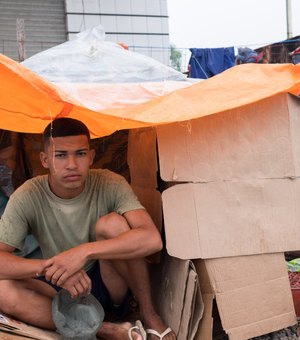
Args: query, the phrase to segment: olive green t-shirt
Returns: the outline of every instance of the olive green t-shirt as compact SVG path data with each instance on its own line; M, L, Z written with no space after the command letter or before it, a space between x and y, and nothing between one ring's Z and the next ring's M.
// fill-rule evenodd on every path
M48 185L48 175L38 176L27 181L12 194L0 221L0 241L16 248L22 249L25 238L28 234L34 234L39 244L44 258L49 258L61 252L86 242L95 241L95 224L100 217L111 212L122 214L135 209L143 209L126 180L121 176L105 169L94 169L89 172L84 189L80 195L71 199L62 199L53 194Z

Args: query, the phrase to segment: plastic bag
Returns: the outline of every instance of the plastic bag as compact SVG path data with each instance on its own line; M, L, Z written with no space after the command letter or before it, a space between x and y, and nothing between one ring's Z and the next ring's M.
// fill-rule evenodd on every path
M105 35L102 25L90 29L79 33L75 39L64 43L39 53L25 60L22 64L46 79L52 82L102 83L144 82L150 82L169 80L187 80L185 75L159 62L154 59L138 53L129 51L114 42L104 41Z

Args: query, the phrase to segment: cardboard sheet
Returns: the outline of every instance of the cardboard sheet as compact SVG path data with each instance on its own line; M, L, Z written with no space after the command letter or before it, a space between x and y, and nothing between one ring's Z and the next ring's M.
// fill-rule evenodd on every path
M211 285L212 291L216 298L218 308L224 330L228 333L230 340L242 340L269 333L296 324L296 318L284 256L281 252L277 254L268 254L248 256L242 256L227 258L194 261L200 281L205 281ZM208 273L209 283L206 276L202 276L204 265ZM208 332L210 324L206 324L205 331ZM207 299L207 304L209 304L209 295L206 293ZM205 321L204 318L201 323Z
M8 340L10 335L16 335L15 339L16 338L20 339L24 337L26 338L40 340L58 340L59 338L58 333L54 332L47 331L24 323L20 321L15 320L3 314L0 314L0 338L3 339L7 336ZM3 332L3 337L2 335Z
M300 217L300 179L270 179L266 180L229 181L219 182L178 184L164 191L162 195L163 201L163 210L165 225L167 250L170 255L183 259L208 258L214 258L290 251L299 249L300 241L299 225Z
M175 123L157 127L159 153L160 173L163 181L171 181L206 182L231 179L270 178L294 177L300 175L300 99L286 94L281 94L253 104L183 123Z
M164 321L176 332L178 340L192 340L197 332L200 320L202 316L204 307L201 295L199 283L195 268L192 262L180 260L165 254L162 259L160 266L156 268L156 272L152 275L155 294L155 301L160 314Z
M202 296L204 307L204 311L203 316L200 321L198 329L194 340L201 340L205 339L208 340L212 340L213 338L213 316L212 318L213 303L214 295L212 294L202 294Z

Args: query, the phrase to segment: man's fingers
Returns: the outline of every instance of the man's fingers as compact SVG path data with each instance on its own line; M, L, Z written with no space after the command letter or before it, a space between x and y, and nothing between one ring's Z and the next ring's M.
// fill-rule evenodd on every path
M82 296L86 295L86 290L84 286L83 286L81 282L78 282L75 287L76 287L77 293L78 291L78 296Z
M59 283L58 282L63 274L64 274L64 271L61 269L57 269L54 267L50 267L50 269L48 270L46 270L45 277L47 281L51 281L51 283L55 285Z
M92 286L91 280L88 275L84 272L84 274L82 278L83 283L82 283L85 288L86 294L89 294L91 292Z
M45 260L45 269L46 269L53 265L54 261L53 258L48 258L50 259Z
M52 276L54 272L53 269L49 268L51 269L47 269L45 273L45 277L47 281L51 281Z
M72 286L66 289L69 291L69 292L72 298L77 298L79 296L78 293L78 292L75 286Z
M69 291L73 299L79 296L84 296L90 293L91 291L91 281L87 274L86 275L85 271L81 270L81 271L74 274L70 277L68 277L64 283L61 286ZM63 280L64 275L62 275L61 279ZM60 279L58 282L59 283Z
M70 288L68 289L72 297L72 298L76 298L80 296L84 296L88 294L87 288L86 286L82 284L83 283L79 281L77 282L72 284Z
M90 293L91 291L91 281L90 279L85 272L81 272L78 278L78 282L76 284L76 288L80 296L81 295L86 295Z
M83 269L70 277L67 271L63 271L62 269L58 269L52 265L46 272L45 276L48 281L51 281L51 283L58 286L63 287L66 282L70 279L70 286L68 283L68 287L74 287L70 290L70 294L74 297L91 293L91 280Z
M57 284L59 286L63 285L69 277L69 276L67 272L63 272L61 275L61 276L58 277L56 285Z

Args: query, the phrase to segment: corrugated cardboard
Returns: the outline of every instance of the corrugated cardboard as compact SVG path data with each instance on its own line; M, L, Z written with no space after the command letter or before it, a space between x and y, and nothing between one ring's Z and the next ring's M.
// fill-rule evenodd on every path
M280 94L243 107L228 111L185 122L180 122L157 127L160 170L161 177L165 181L177 181L207 182L219 180L224 180L258 178L271 178L294 177L300 175L300 116L299 112L300 100L287 94Z
M206 300L205 306L213 305L211 299L215 296L223 328L229 336L230 340L242 340L265 334L296 324L296 319L284 256L281 252L277 254L268 254L206 260L198 260L194 261L201 285L201 290L204 289ZM210 339L209 334L211 327L211 321L209 313L211 313L211 308L208 308L207 314L202 320L196 339Z
M194 264L190 261L186 261L174 258L164 254L161 260L160 266L153 269L152 277L155 295L155 301L160 314L163 319L174 331L177 335L177 340L192 340L197 332L200 320L203 313L203 305L198 278Z
M286 95L277 95L254 104L195 120L157 127L160 172L162 179L172 186L165 190L162 195L167 248L169 254L182 259L193 259L198 273L205 310L195 340L211 340L213 336L213 302L215 298L224 330L228 333L230 340L243 340L278 330L296 323L296 319L284 257L282 252L299 249L300 241L299 229L300 217L300 181L298 177L300 173L300 130L299 99Z
M186 288L184 302L184 307L183 307L181 320L177 338L182 340L189 339L193 339L198 329L200 321L202 317L204 308L203 302L201 294L199 287L198 277L192 262L189 262L189 270L186 284Z
M17 339L26 338L40 340L58 340L59 336L56 332L52 332L48 331L29 325L17 320L11 318L3 314L0 314L0 338L3 339L7 338L8 339L12 339L10 338ZM11 337L8 336L11 335Z
M20 339L20 336L11 334L12 333L6 333L1 331L1 340L20 340L23 338L21 337Z
M214 258L280 252L299 249L300 243L300 179L268 179L264 180L225 181L206 183L194 183L178 184L164 191L162 195L167 248L169 254L183 259L208 258Z
M198 275L201 292L204 306L204 312L201 320L199 326L198 330L195 337L195 340L201 340L203 339L208 340L212 340L213 334L213 301L215 297L214 291L210 283L209 276L205 264L205 260L200 260L193 261Z
M200 322L199 327L194 339L197 340L204 340L202 339L208 340L212 340L213 334L213 318L212 316L214 294L209 294L203 293L202 296L204 307L204 312Z

